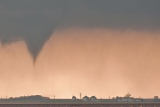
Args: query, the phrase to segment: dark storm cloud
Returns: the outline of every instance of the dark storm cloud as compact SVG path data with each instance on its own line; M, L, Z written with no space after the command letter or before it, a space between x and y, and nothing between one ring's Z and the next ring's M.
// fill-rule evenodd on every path
M31 53L35 59L42 47L45 42L50 36L52 32L57 29L62 28L78 26L83 27L102 27L116 29L129 29L144 30L142 29L151 30L158 30L160 27L160 0L0 0L0 38L1 42L6 43L19 39L25 40Z

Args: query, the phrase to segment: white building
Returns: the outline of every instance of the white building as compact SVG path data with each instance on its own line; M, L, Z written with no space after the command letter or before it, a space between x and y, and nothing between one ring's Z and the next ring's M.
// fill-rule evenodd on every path
M74 96L72 96L72 100L75 101L76 99L76 97Z
M89 101L89 97L88 96L84 96L83 99L84 102L88 102Z
M98 99L94 96L93 96L91 97L90 98L91 101L96 101Z

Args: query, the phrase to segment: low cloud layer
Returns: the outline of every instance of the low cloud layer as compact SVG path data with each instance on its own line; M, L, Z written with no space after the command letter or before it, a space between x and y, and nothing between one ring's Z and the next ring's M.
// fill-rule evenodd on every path
M92 28L108 28L125 30L127 29L142 30L148 30L152 31L159 30L160 26L160 13L159 15L160 8L159 3L160 5L160 0L123 0L119 1L107 0L99 0L101 1L93 0L53 0L36 0L32 1L24 0L1 0L0 3L0 39L2 43L7 43L12 42L18 40L23 40L25 41L30 52L33 57L34 62L46 41L50 38L50 36L55 30L60 29L73 27Z

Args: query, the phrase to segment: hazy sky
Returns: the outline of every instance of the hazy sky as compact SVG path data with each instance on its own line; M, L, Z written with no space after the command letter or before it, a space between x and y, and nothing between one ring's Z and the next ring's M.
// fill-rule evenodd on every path
M84 95L96 95L97 97L122 96L128 92L132 93L136 97L142 96L147 97L152 97L155 95L160 95L159 91L160 87L158 77L160 73L159 69L160 59L160 31L160 0L0 0L0 85L0 96L16 96L32 94L40 94L52 97L55 93L57 97L71 97L73 94L78 96L80 92Z

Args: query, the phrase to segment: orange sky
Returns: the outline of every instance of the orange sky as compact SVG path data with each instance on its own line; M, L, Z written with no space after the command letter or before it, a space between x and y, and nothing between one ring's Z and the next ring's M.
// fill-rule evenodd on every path
M40 53L36 61L35 65L33 65L33 60L30 54L24 41L19 41L4 45L0 44L0 96L2 97L9 96L7 97L16 96L36 94L41 94L45 96L53 97L55 93L57 98L71 98L72 95L76 95L78 98L81 91L82 96L87 95L89 96L94 95L100 98L106 98L116 96L123 96L129 91L133 96L138 97L152 97L156 95L160 95L159 75L160 54L160 32L138 31L126 30L122 31L118 30L102 29L93 29L71 28L69 29L63 29L55 31L51 37L46 43Z

